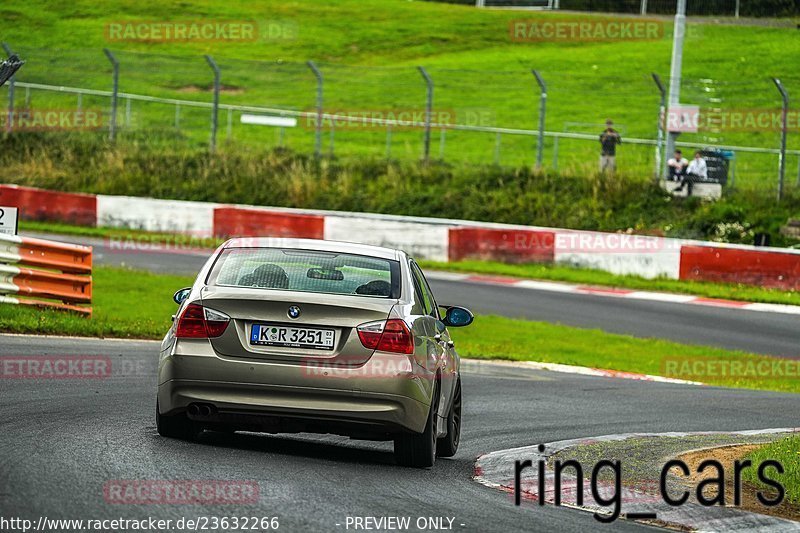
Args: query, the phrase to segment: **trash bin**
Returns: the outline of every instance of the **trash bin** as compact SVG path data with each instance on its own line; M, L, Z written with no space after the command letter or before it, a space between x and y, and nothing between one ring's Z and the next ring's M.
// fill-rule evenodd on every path
M717 150L701 150L701 155L706 161L708 172L708 176L706 180L700 180L704 183L717 183L723 186L727 184L728 175L730 162L726 152Z

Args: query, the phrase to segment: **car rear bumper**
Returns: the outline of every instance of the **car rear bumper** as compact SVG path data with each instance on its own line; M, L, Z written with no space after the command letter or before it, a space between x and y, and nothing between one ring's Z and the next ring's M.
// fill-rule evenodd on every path
M200 421L256 429L261 428L277 432L292 431L330 432L344 434L371 434L392 433L403 430L422 432L429 413L431 378L404 355L376 353L366 364L356 367L331 367L322 362L289 362L279 363L222 357L214 353L208 341L180 341L178 348L162 354L159 370L158 396L161 413L167 415L189 411L192 404L208 406L211 414L191 417Z

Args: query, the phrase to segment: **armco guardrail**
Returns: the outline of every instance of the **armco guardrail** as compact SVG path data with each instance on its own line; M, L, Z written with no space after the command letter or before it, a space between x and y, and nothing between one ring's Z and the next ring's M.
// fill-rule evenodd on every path
M0 303L39 306L72 311L91 316L92 278L92 247L73 245L38 239L4 235L0 235Z

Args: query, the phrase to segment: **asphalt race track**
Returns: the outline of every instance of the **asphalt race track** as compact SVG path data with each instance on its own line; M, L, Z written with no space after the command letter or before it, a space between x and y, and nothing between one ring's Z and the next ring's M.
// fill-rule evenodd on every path
M0 356L99 355L112 358L112 375L105 379L4 379L0 385L0 515L27 518L172 518L207 516L278 516L282 531L344 531L346 516L452 516L455 531L622 531L647 529L629 522L618 521L613 528L599 524L590 515L564 508L514 507L509 497L471 481L474 458L484 452L536 443L622 432L720 430L797 426L800 395L663 384L484 366L464 375L465 425L461 449L454 459L438 461L432 471L395 467L390 445L323 436L281 436L205 433L200 442L190 443L160 438L154 429L156 343L7 336L0 336ZM239 506L151 505L108 504L102 495L105 482L121 479L146 480L197 480L220 479L259 482L259 503Z
M464 305L479 314L491 313L510 317L544 321L648 338L652 337L784 357L800 358L800 329L797 315L771 313L641 300L632 300L585 294L571 294L451 281L430 280L440 303ZM130 249L103 240L51 235L36 235L55 240L94 245L94 259L97 264L124 265L156 272L195 275L211 252L184 252Z

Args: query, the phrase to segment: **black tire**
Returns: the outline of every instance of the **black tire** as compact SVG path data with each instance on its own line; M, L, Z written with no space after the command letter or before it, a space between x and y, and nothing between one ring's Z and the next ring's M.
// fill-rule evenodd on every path
M438 440L436 451L438 457L453 457L457 452L460 440L461 427L462 423L462 397L460 377L457 380L449 412L447 418L447 435Z
M437 441L435 427L435 422L438 408L439 386L437 382L427 422L422 433L402 433L394 439L394 452L397 465L418 468L428 468L433 466L435 462Z
M162 415L157 400L156 411L156 427L159 434L165 437L186 440L191 440L197 435L197 428L193 422L183 413L177 415L169 416Z

